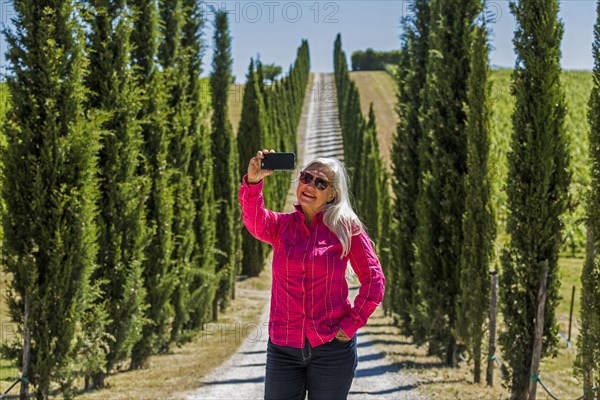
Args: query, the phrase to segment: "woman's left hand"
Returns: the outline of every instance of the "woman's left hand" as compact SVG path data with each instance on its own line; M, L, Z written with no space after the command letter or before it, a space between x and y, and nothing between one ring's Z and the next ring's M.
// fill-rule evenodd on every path
M342 341L347 341L351 340L342 330L338 328L338 330L336 334L335 338Z

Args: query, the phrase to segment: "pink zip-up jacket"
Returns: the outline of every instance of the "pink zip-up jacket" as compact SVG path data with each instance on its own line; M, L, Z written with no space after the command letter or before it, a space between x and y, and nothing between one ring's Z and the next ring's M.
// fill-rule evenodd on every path
M295 205L296 211L291 213L280 213L265 209L262 191L263 181L250 185L244 176L239 194L244 225L254 237L273 246L271 306L270 310L269 333L271 341L277 345L303 348L305 336L313 347L333 340L339 328L349 337L353 337L358 329L365 325L368 318L383 300L385 280L381 267L370 240L365 232L352 236L350 253L341 259L342 246L335 234L323 223L322 212L315 215L308 228L305 223L305 217L299 205ZM348 299L348 288L345 273L348 260L362 285L352 307Z

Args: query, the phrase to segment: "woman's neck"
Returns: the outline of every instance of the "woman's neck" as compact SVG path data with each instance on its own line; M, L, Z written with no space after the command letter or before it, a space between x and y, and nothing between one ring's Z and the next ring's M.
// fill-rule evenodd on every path
M312 214L304 210L305 222L308 227L312 221L314 214Z
M304 207L302 207L302 210L305 217L305 222L308 227L312 221L314 217L318 212L312 211L314 210L307 209Z

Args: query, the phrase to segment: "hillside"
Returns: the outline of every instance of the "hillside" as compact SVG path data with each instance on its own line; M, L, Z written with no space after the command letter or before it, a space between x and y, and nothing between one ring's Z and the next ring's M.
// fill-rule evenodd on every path
M581 71L565 71L562 78L568 112L564 123L571 140L572 173L571 200L573 212L565 217L566 231L566 243L564 251L569 251L571 256L581 253L584 244L585 236L581 226L577 221L583 217L583 195L590 181L587 163L587 139L589 132L586 116L588 100L592 84L591 72ZM511 70L493 70L491 76L492 136L491 140L490 167L494 184L494 198L499 221L502 227L506 216L506 196L502 184L506 179L507 170L506 163L506 155L509 147L512 128L511 116L514 106L514 100L510 93ZM349 73L358 87L361 97L361 107L364 114L368 114L369 104L373 102L376 116L379 142L382 155L389 167L389 152L396 126L397 118L395 107L397 87L389 73L382 71L361 71Z
M377 126L379 147L388 168L390 167L390 151L393 133L395 132L398 118L395 108L397 88L394 80L386 71L357 71L350 73L350 76L356 84L360 93L361 108L364 115L368 115L370 104L373 102Z

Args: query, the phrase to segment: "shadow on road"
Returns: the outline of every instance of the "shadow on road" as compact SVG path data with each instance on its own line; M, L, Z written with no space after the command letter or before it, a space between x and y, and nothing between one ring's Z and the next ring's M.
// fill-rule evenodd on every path
M379 395L383 395L390 394L403 391L410 391L416 388L412 385L406 385L404 386L400 386L390 389L383 390L379 391L352 391L352 390L348 393L353 394L358 394Z
M384 345L408 345L413 344L408 342L400 340L390 340L377 339L373 340L369 340L364 342L359 341L357 345L358 348L367 347L379 344Z
M220 381L213 381L203 382L203 385L213 385L234 384L255 383L260 383L264 382L264 376L260 376L260 377L245 379L232 379Z
M266 363L255 363L251 364L246 364L238 365L235 367L253 367L262 366L266 366Z
M249 351L239 352L242 354L257 354L266 353L266 350L260 350L258 351Z
M380 353L371 354L362 356L359 356L359 363L364 362L382 359L385 358L385 354L380 352Z

